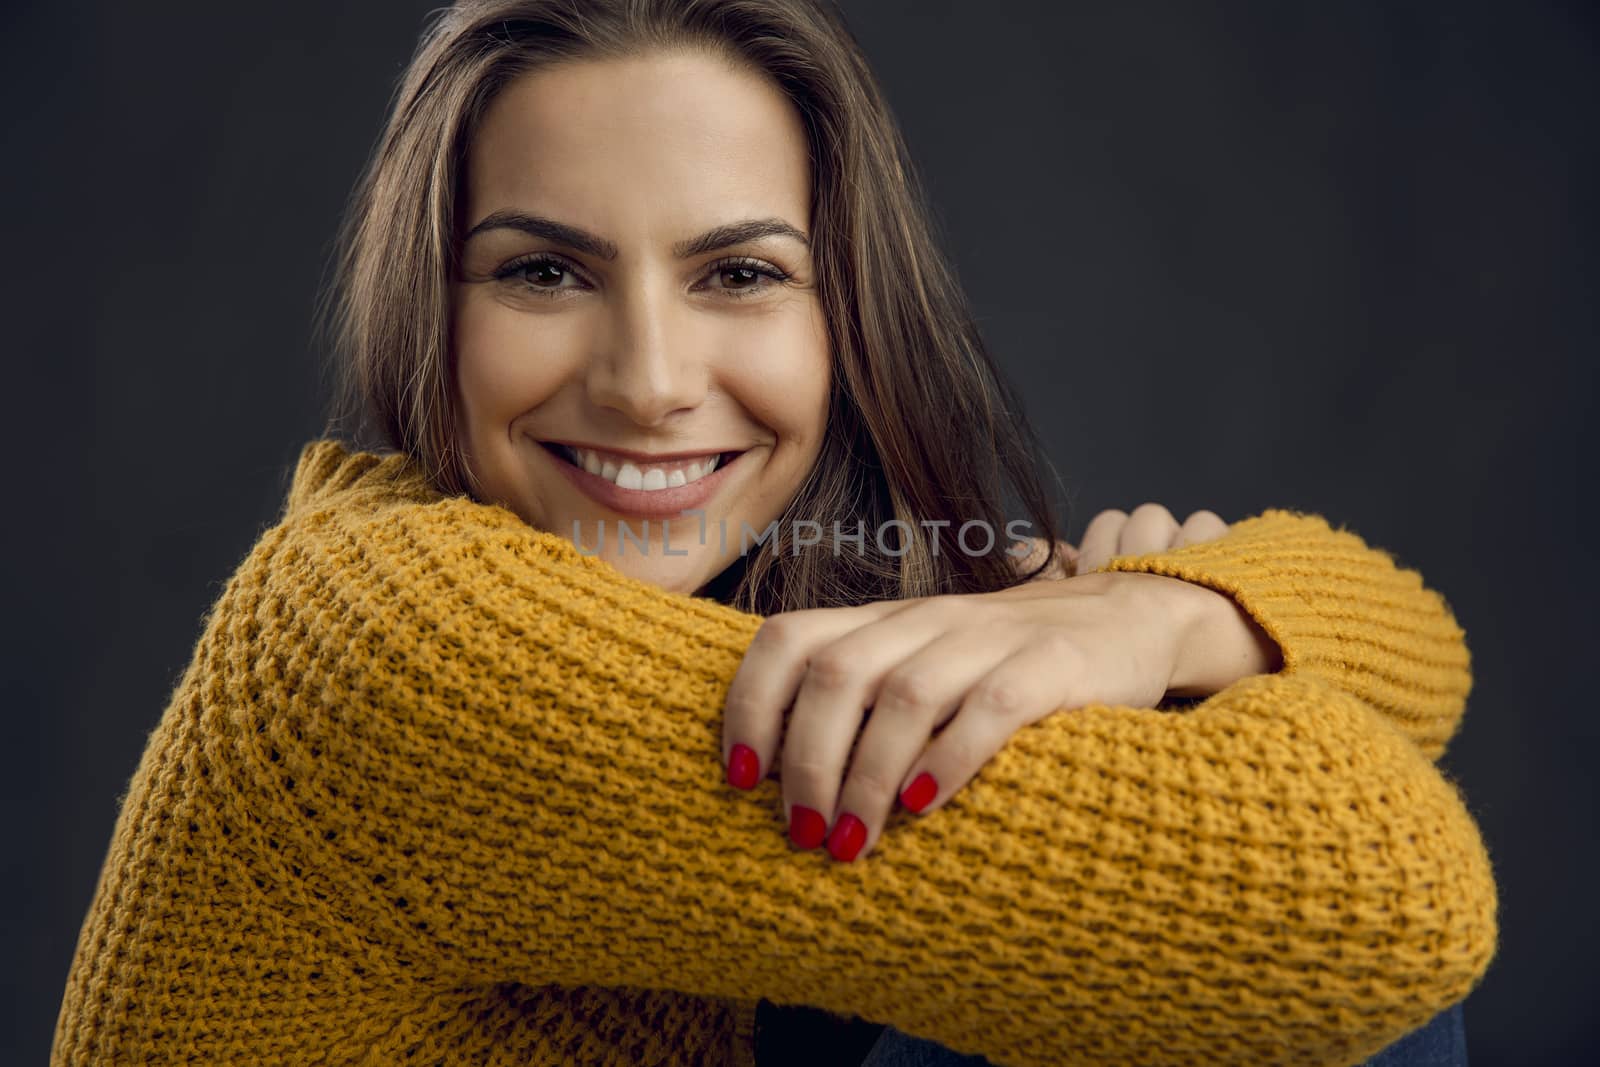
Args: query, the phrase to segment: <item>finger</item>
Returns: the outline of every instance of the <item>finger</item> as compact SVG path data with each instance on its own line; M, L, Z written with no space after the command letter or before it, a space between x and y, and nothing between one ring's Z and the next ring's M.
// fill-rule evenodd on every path
M1047 565L1030 579L1034 581L1063 579L1071 576L1078 550L1066 541L1056 541L1056 554L1050 558ZM1021 574L1026 574L1044 564L1050 553L1050 539L1031 537L1017 543L1027 545L1028 552L1019 559L1014 556L1016 570Z
M1050 559L1048 564L1033 580L1061 580L1073 575L1076 549L1066 541L1055 541L1055 554ZM1044 546L1049 543L1041 540L1041 557L1046 550Z
M1098 569L1116 555L1120 530L1128 518L1127 513L1116 509L1108 509L1097 514L1089 523L1079 545L1079 556L1076 573L1082 575Z
M722 761L727 782L739 788L753 788L771 769L780 744L785 711L790 707L806 670L806 664L819 648L866 624L902 609L907 602L882 601L859 606L786 612L769 617L760 626L742 658L725 699L722 738Z
M818 649L806 665L782 739L782 796L792 844L807 850L821 845L828 829L835 824L835 806L852 748L861 732L862 723L885 675L951 626L955 601L929 598L936 606L922 605L921 610L903 612L860 628Z
M1156 503L1145 503L1134 509L1121 529L1117 556L1140 555L1168 550L1179 528L1178 522L1168 509Z
M1038 537L1026 537L1015 543L1010 551L1014 569L1020 574L1026 574L1041 564L1048 550L1046 540ZM1013 554L1025 547L1025 551L1020 555Z
M834 859L847 862L861 859L871 852L894 806L912 763L926 750L935 728L949 720L974 685L1021 646L1013 631L993 629L947 631L898 664L883 677L839 793L836 814L827 843Z
M1064 665L1071 674L1074 660L1083 658L1081 648L1064 635L1060 639L1033 640L996 665L975 682L946 727L913 762L904 779L900 800L907 809L924 815L938 809L973 778L1017 731L1057 710L1074 706L1059 687Z
M1172 543L1172 548L1211 541L1225 535L1229 529L1229 525L1214 512L1207 510L1201 510L1193 513L1186 519Z

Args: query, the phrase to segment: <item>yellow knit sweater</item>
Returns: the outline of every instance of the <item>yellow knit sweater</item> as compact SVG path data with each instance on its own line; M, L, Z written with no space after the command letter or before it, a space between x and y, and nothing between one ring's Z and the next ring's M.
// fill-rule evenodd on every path
M304 448L280 521L263 533L219 597L128 788L81 936L56 1026L52 1064L750 1064L756 999L858 1015L1012 1067L1083 1064L1355 1064L1470 993L1497 950L1497 892L1485 846L1457 789L1434 764L1459 724L1471 680L1465 639L1443 599L1384 553L1313 515L1267 510L1209 544L1112 561L1107 569L1164 573L1230 593L1282 647L1283 670L1244 679L1186 710L1096 706L1061 712L1020 731L945 808L921 818L896 809L871 857L850 866L790 849L776 780L747 793L725 786L720 759L721 702L760 618L634 580L504 509L434 493L406 456L357 453L327 439Z

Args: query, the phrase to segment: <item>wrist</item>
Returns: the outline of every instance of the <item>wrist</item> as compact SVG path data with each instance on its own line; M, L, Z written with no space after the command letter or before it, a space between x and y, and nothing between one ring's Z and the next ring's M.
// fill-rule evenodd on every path
M1274 673L1282 668L1281 648L1230 595L1180 579L1167 579L1173 584L1164 590L1172 605L1173 617L1178 620L1179 636L1173 671L1168 686L1168 696L1206 696L1219 692L1243 677Z

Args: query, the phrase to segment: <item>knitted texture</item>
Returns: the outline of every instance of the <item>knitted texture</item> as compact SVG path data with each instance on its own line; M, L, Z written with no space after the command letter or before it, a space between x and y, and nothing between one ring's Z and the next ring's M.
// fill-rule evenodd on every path
M1116 558L1100 570L1148 572L1182 579L1228 594L1258 622L1284 653L1283 674L1303 674L1321 679L1373 707L1436 762L1458 728L1471 684L1470 659L1464 635L1441 595L1424 587L1419 573L1399 568L1389 554L1368 546L1353 532L1332 530L1322 517L1273 509L1233 526L1226 537L1164 554Z
M945 807L920 818L896 809L871 857L848 865L788 845L778 781L745 793L726 786L719 758L723 698L761 618L635 580L503 508L436 494L406 456L354 453L327 439L305 446L280 520L261 535L205 618L195 652L133 774L76 950L56 1029L51 1063L750 1065L756 999L860 1016L1013 1067L1088 1064L1356 1064L1470 993L1497 951L1497 893L1488 853L1457 789L1432 762L1459 723L1470 683L1464 639L1442 599L1383 553L1316 517L1271 510L1207 545L1111 561L1107 569L1167 573L1229 592L1283 648L1284 670L1246 678L1182 711L1099 705L1062 711L1019 731Z

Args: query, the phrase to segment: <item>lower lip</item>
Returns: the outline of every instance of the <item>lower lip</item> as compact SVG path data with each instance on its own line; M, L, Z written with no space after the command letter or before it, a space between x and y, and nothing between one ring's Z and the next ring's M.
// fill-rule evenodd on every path
M641 518L668 519L677 517L685 510L702 508L720 488L732 468L740 462L748 452L742 452L724 462L712 473L686 485L651 491L625 489L576 465L547 446L540 444L540 448L547 453L574 486L597 503L613 511Z

